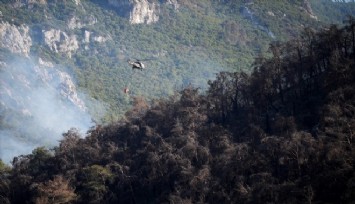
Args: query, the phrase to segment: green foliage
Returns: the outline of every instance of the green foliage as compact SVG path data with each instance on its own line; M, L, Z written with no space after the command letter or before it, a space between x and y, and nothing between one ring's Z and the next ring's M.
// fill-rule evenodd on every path
M14 159L13 168L6 174L0 174L5 179L0 181L0 190L6 203L20 203L19 199L38 201L46 201L50 199L75 203L161 203L166 202L217 203L351 203L354 199L354 147L353 134L355 130L355 56L353 51L355 42L352 38L354 22L339 29L333 26L318 33L307 30L303 33L302 38L285 43L274 42L269 46L270 58L260 57L255 59L253 71L249 74L241 72L220 72L213 81L208 81L209 89L202 95L198 89L190 86L168 98L156 100L149 104L143 97L135 97L132 102L133 107L126 115L126 119L106 126L93 127L84 138L80 138L78 132L73 129L64 134L59 146L52 156L46 149L38 148L31 154Z
M0 172L2 173L10 170L10 167L7 165L0 159Z
M124 94L122 90L129 85L131 96L143 96L150 99L169 96L176 90L191 84L206 90L206 82L214 78L214 73L221 71L242 71L250 73L254 58L267 51L269 43L273 40L285 41L291 37L298 36L303 27L318 27L330 23L341 23L346 15L351 14L353 4L334 3L324 0L310 2L315 14L321 21L310 18L302 7L303 3L296 1L255 1L251 4L244 1L211 1L207 0L195 2L179 1L180 6L177 11L170 5L162 4L160 8L160 18L158 23L147 25L130 25L122 10L108 5L106 1L82 1L78 7L73 1L50 1L46 4L30 3L21 7L13 7L14 1L1 1L0 8L2 15L2 20L18 25L26 23L32 29L33 45L31 49L31 54L68 67L75 75L79 84L79 89L87 92L90 96L107 104L110 111L104 117L101 122L115 121L122 117L127 109L131 106L132 98ZM87 44L81 42L80 49L68 60L65 55L51 52L47 47L43 46L41 32L52 28L64 31L69 35L77 35L79 39L83 37L85 31L89 31L92 35L109 36L110 40L105 43L91 42ZM155 58L146 62L147 70L143 73L132 72L125 60L133 58ZM84 22L88 19L95 18L97 23L85 25L81 28L69 29L67 25L69 21L74 15ZM244 16L241 11L243 7L249 8L259 25ZM264 30L260 27L266 28L275 35L275 40ZM93 117L98 121L100 116L92 111Z
M9 190L10 187L9 186L10 181L8 178L9 173L11 172L11 168L5 164L4 164L2 160L0 158L0 202L5 204L9 204L10 203L9 198L10 191Z
M78 182L82 183L80 187L77 189L82 197L81 199L87 201L89 201L89 203L97 203L104 199L105 193L106 195L108 190L107 186L108 186L111 179L112 181L114 177L113 175L108 168L103 167L99 165L92 165L92 166L84 168L79 174Z

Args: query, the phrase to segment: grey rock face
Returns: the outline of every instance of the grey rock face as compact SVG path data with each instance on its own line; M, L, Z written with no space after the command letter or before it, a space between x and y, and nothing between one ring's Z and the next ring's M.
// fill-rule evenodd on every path
M13 53L19 53L28 56L30 49L32 45L32 40L30 36L29 35L29 27L26 25L17 26L9 24L8 22L4 22L0 23L0 47L6 48L12 52Z
M90 15L84 18L80 18L76 16L72 16L67 23L68 28L71 29L79 29L84 27L87 26L93 25L97 23L97 19L94 16Z
M133 24L139 24L143 23L150 24L158 21L159 19L159 4L157 3L150 3L146 0L134 0L134 6L132 12L131 10L130 18L130 22Z
M119 0L108 0L109 4L115 7L120 8L125 8L129 10L129 19L131 24L143 24L141 23L150 24L159 21L160 6L159 2L150 2L147 0L123 0L125 1Z
M51 29L46 31L44 30L42 31L44 36L44 43L49 47L51 51L53 51L57 53L65 53L70 59L72 54L72 53L76 51L79 47L79 44L76 36L74 35L69 36L64 32L60 30Z
M58 69L52 62L40 59L36 62L30 58L16 57L13 59L9 59L9 62L0 62L0 110L4 124L6 124L0 131L0 158L7 162L17 155L30 153L35 147L42 146L53 146L60 140L62 133L73 127L83 130L87 130L90 126L90 116L84 103L78 96L77 90L72 78L68 73Z

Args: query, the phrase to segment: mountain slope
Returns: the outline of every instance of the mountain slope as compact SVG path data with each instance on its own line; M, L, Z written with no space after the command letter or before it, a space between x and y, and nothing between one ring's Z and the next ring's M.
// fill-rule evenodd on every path
M85 138L81 138L77 131L71 130L64 134L59 146L51 150L44 148L37 148L31 154L15 157L12 170L0 162L0 203L21 203L25 200L41 203L45 202L94 203L280 203L352 203L355 198L354 190L355 166L353 135L355 128L355 42L353 38L355 30L355 19L350 23L340 29L334 26L317 33L310 30L305 38L282 43L272 43L272 57L259 59L250 75L243 73L222 72L217 75L216 80L210 81L206 93L201 94L197 88L189 87L168 99L155 100L150 106L143 98L136 98L132 109L126 113L126 120L104 126L96 126L89 131Z
M120 119L132 104L135 97L143 96L148 99L171 96L175 91L191 85L207 90L207 81L215 78L215 74L221 71L251 71L254 57L262 55L271 55L267 52L269 43L273 41L283 41L299 35L303 28L310 26L316 29L330 23L341 23L347 14L353 14L354 3L335 3L331 1L288 1L284 2L256 1L216 1L206 0L195 2L183 0L157 1L116 1L112 0L102 1L94 0L90 1L22 0L7 0L0 2L1 20L0 28L1 38L1 76L7 79L8 75L16 75L6 65L18 60L25 62L21 70L32 70L41 61L53 65L49 72L62 73L70 78L71 85L75 85L75 89L65 88L64 95L69 96L77 95L87 108L83 114L99 123L106 123ZM1 130L8 133L9 127L16 132L20 132L21 125L22 118L33 121L21 103L28 104L32 101L23 93L21 100L9 102L7 99L12 97L6 86L1 86ZM37 89L27 86L26 81L20 79L42 80L30 71L28 75L12 78L11 83L35 94ZM63 97L60 80L53 76L49 84L55 84L54 95L62 100L59 104L71 103L70 97ZM146 71L131 70L126 61L133 58L146 59ZM26 130L18 137L30 140L39 136ZM92 124L89 119L85 119L85 127L73 123L72 125L85 130ZM128 95L122 91L126 86L130 91ZM28 128L38 130L36 124ZM5 79L0 84L10 84ZM38 145L46 145L52 142L44 143L39 142ZM41 137L46 138L46 134L40 133ZM42 114L49 114L44 109ZM56 138L60 137L56 131Z

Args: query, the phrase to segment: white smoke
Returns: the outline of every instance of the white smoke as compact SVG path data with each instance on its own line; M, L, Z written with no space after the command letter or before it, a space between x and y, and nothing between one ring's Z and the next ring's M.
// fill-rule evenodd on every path
M9 163L14 156L31 153L34 148L41 146L50 147L56 145L61 138L63 133L68 131L71 128L77 128L80 132L84 133L93 125L90 114L86 110L85 103L79 98L74 84L69 74L55 67L46 67L33 62L33 60L21 58L18 58L10 62L2 63L0 71L0 157L4 162Z

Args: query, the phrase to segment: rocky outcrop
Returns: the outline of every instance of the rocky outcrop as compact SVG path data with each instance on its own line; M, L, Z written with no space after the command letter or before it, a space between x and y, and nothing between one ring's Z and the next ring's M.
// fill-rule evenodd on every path
M90 40L91 32L86 30L85 29L84 34L83 43L90 43Z
M15 110L28 113L27 115L32 115L31 107L28 105L37 97L36 92L40 93L42 91L52 96L60 96L64 103L77 108L82 111L86 111L87 109L85 104L79 97L74 83L71 77L68 73L56 69L52 62L46 61L40 58L39 58L37 63L34 64L30 63L18 65L19 64L8 64L3 62L0 64L0 68L3 69L0 75L0 102L3 108ZM38 96L40 100L42 96ZM44 98L49 96L43 96Z
M55 67L52 62L46 61L39 57L38 62L38 66L33 66L33 71L40 81L42 81L47 87L51 87L59 93L64 99L69 101L75 106L79 108L80 110L85 111L87 109L84 102L79 98L77 92L76 87L70 75L66 72L61 71L55 68Z
M130 14L130 22L133 24L142 24L140 23L150 24L158 21L159 19L159 4L157 3L150 3L146 0L135 0L133 9Z
M59 91L59 92L63 97L71 102L82 111L86 111L87 109L83 101L79 98L76 90L76 86L75 86L71 77L68 73L59 71L58 70L56 74L59 80L59 84L57 88Z
M88 44L92 42L104 43L105 42L112 39L110 35L102 36L103 35L98 35L94 33L87 30L85 30L83 36L83 38L82 43L86 44L85 47L85 49L88 49L87 43Z
M178 2L178 0L160 0L162 1L154 0L108 0L108 3L112 6L117 8L119 12L122 16L128 17L131 24L151 24L156 22L159 20L160 8L161 4L172 5L176 11L180 6Z
M90 116L84 103L78 96L77 90L71 77L69 74L59 69L49 61L38 59L38 63L29 58L15 57L8 62L0 62L0 108L2 128L0 130L0 141L7 141L5 142L0 142L0 158L9 161L15 156L22 154L27 154L32 151L35 147L42 146L54 146L61 138L62 133L68 131L72 126L84 131L89 128L91 123Z
M106 36L108 37L100 36L101 35L97 36L93 36L92 39L95 43L96 42L102 43L105 42L110 39L111 39L110 36Z
M76 89L76 87L71 77L68 73L56 69L52 62L43 60L44 59L40 58L38 60L38 66L34 66L33 70L34 72L43 83L47 84L47 86L52 87L65 99L69 101L74 105L80 109L84 111L86 110L86 107L84 103L81 99L79 99Z
M97 23L97 19L94 16L90 15L90 16L80 19L79 17L75 16L73 16L68 20L67 25L69 29L79 29L84 27L87 26L93 25Z
M76 36L74 35L70 35L70 36L64 32L60 30L50 29L52 30L46 30L48 31L43 30L44 42L50 49L50 50L55 52L58 53L65 53L70 59L72 54L72 53L76 51L79 47L79 44Z
M79 46L74 35L70 37L65 33L58 30L53 30L44 32L45 39L52 51L61 52L66 52L70 57L71 53L67 51L75 51ZM76 16L73 16L68 20L67 25L70 30L77 29L86 28L84 27L93 25L97 23L97 18L91 15L86 17L85 16L80 18ZM92 42L102 43L112 38L109 35L107 36L98 35L88 30L84 30L83 36L78 36L85 50L89 49L88 45ZM58 46L60 39L60 35L64 35L64 43ZM75 46L71 48L65 46L70 44ZM62 50L58 49L58 47L62 47Z
M74 16L71 18L70 18L67 24L68 28L70 29L74 29L79 28L79 29L83 27L84 26L78 17Z
M29 27L26 25L22 25L18 26L12 25L7 22L4 22L0 23L0 46L9 50L13 53L19 53L28 56L29 52L30 52L30 48L32 45L32 40L30 36L29 35Z
M123 16L128 16L131 24L143 24L141 23L150 24L159 21L160 5L159 1L137 0L108 0L109 4L119 9ZM174 1L176 6L177 4L178 3L174 0L169 0L169 3L174 3ZM128 15L124 13L125 11L126 13L128 9Z
M310 3L309 0L304 0L303 5L303 7L307 13L308 13L311 18L317 19L317 16L314 14Z
M180 6L177 0L167 0L166 3L166 4L170 5L174 5L172 6L177 10Z

